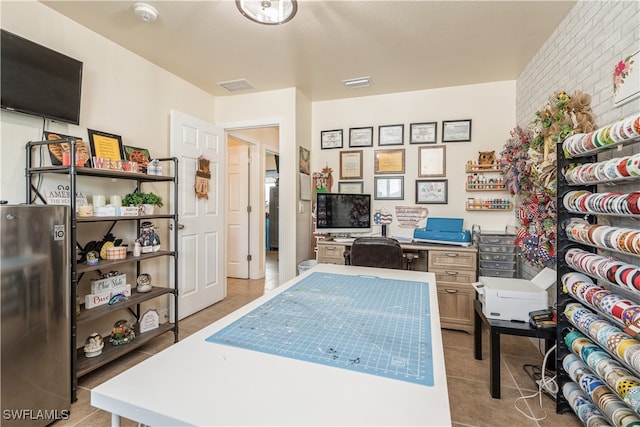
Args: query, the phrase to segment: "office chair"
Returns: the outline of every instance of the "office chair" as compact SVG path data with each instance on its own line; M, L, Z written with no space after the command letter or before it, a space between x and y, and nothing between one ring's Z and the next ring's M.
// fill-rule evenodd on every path
M399 243L396 239L384 237L360 237L353 241L350 251L345 251L345 264L357 266L375 267L397 269L403 269L403 254L402 249Z

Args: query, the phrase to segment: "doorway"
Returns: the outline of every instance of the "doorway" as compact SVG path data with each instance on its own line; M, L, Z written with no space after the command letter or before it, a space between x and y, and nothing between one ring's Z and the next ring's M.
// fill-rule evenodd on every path
M271 229L275 222L271 221L268 228L266 222L270 194L266 184L273 169L271 162L279 151L279 126L259 127L227 129L228 167L228 177L227 196L229 208L235 205L235 213L228 212L227 227L229 238L227 242L227 276L254 279L265 278L265 288L270 289L277 287L279 281L280 261L277 256L278 252L269 241L267 228ZM276 233L280 225L278 219L275 224ZM231 174L235 167L235 173Z

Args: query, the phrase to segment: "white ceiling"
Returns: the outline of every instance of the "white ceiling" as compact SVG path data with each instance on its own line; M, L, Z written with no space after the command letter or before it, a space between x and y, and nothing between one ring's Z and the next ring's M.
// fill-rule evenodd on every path
M289 23L279 26L259 25L242 16L232 0L196 1L146 1L159 11L158 21L151 24L138 21L133 12L134 1L55 1L44 4L216 96L298 87L311 101L318 101L516 79L528 62L566 15L576 1L401 1L299 0L298 14ZM231 93L218 86L218 82L246 78L256 89ZM343 87L342 80L371 75L372 84L369 88L349 89Z

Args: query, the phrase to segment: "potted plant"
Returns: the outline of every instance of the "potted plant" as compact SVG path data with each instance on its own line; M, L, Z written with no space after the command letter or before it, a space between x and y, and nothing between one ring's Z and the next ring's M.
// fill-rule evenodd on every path
M148 215L152 215L154 212L154 206L163 207L163 199L162 197L151 192L147 193L141 192L134 192L126 195L123 199L123 204L126 206L143 206L143 214Z

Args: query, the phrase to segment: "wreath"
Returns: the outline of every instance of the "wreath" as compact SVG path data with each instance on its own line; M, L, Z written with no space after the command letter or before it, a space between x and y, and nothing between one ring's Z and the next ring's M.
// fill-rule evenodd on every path
M552 267L556 264L555 255L557 224L556 206L557 186L557 158L556 147L558 143L574 133L587 133L595 130L594 116L590 108L591 96L578 91L571 97L565 92L556 92L535 115L528 128L523 129L518 126L510 132L510 136L501 154L500 164L504 171L503 178L510 193L518 198L519 206L517 213L518 225L516 243L529 263L539 267Z

